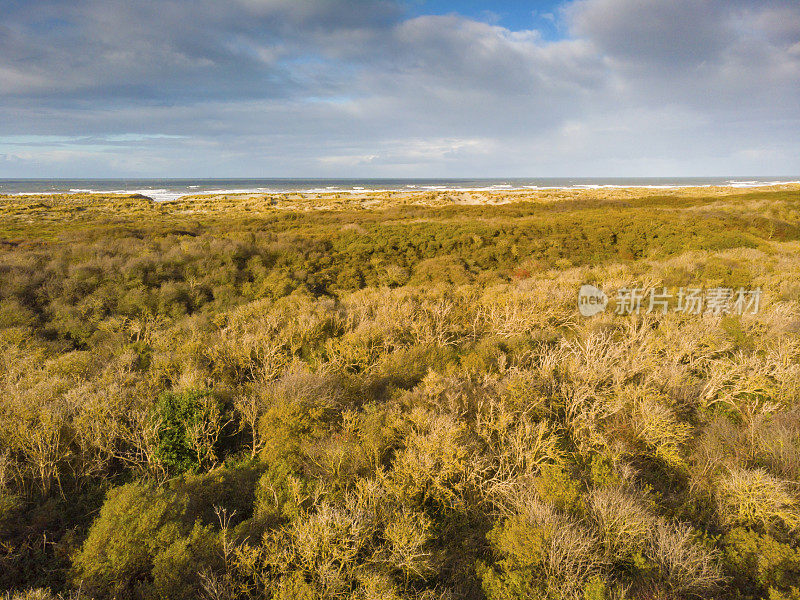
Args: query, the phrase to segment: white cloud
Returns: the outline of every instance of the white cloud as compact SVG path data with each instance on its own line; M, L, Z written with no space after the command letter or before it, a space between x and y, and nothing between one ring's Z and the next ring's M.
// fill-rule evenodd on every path
M5 154L0 176L94 175L99 176L405 176L746 174L800 172L800 7L792 1L696 0L577 0L566 5L560 16L570 35L551 42L535 31L516 31L454 15L406 18L399 4L361 0L238 0L230 4L209 0L145 0L135 3L118 0L45 0L34 3L10 2L0 29L0 153ZM18 153L2 136L64 136Z

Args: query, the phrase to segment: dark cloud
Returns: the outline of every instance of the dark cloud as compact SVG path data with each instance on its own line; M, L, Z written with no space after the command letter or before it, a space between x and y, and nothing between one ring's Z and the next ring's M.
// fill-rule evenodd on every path
M43 0L38 2L0 1L0 176L73 175L435 176L440 175L623 175L800 172L800 8L795 1L691 0L580 0L565 4L560 17L569 36L552 42L535 31L515 31L456 15L409 17L398 2L339 0L138 0Z

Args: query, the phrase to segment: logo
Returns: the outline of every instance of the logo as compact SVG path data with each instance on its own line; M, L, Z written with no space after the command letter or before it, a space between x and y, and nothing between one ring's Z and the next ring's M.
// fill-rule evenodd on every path
M617 289L613 304L615 315L634 315L658 313L665 315L671 312L685 314L702 315L706 314L719 315L748 315L757 314L761 305L762 291L760 287L749 289L741 287L737 289L724 287L707 288L697 287L677 287L677 294L668 288L621 287ZM590 317L606 310L609 303L608 295L594 285L584 284L579 288L578 307L581 316Z
M580 287L578 299L578 307L580 314L586 317L592 316L604 311L608 303L608 297L602 290L592 285L585 284Z

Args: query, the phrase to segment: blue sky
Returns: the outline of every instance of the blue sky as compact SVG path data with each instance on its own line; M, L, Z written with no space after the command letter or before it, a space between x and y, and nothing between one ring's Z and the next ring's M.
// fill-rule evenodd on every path
M420 0L409 4L409 8L412 13L418 15L441 15L453 13L474 19L502 26L514 31L534 29L541 31L546 39L558 39L564 37L564 31L559 22L559 8L562 2L549 1L539 2L502 1L494 2L446 0Z
M800 175L800 4L795 0L567 0L563 2L489 2L435 0L0 0L0 177L411 177Z

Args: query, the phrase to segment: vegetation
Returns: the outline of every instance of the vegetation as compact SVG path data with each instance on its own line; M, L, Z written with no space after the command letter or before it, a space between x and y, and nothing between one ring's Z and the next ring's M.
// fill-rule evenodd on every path
M341 197L198 198L158 204L139 196L4 197L0 203L0 591L16 599L399 599L799 599L800 584L800 189L593 192L465 198L442 194ZM577 313L577 291L586 282L612 292L622 286L762 288L758 314L604 313L586 319Z

